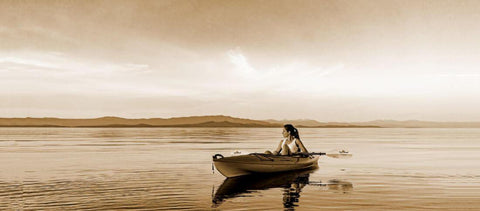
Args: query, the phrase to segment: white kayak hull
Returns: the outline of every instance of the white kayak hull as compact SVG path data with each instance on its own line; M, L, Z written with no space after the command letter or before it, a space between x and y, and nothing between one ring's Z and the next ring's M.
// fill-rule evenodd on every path
M316 168L318 167L318 162L319 156L315 155L306 157L298 156L275 156L266 154L252 153L253 154L218 158L214 155L213 161L216 168L221 174L227 177L235 177L244 175L264 173L263 174L307 169Z

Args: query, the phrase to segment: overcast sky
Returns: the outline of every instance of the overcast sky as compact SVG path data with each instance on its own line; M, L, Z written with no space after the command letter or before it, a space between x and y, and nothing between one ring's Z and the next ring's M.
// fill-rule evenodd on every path
M313 119L321 121L367 121L376 119L454 121L480 121L480 1L419 1L277 1L44 1L2 1L0 7L0 117L42 117L87 118L105 116L116 116L132 118L170 117L200 115L225 115L256 119Z

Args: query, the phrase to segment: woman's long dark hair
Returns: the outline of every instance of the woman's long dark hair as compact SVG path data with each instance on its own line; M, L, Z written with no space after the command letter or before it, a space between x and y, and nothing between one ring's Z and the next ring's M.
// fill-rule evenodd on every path
M290 133L291 136L300 140L299 133L298 131L293 125L289 124L285 124L284 127L286 131Z

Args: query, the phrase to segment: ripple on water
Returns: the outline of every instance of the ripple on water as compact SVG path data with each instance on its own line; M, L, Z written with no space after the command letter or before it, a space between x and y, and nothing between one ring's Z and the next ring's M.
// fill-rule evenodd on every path
M236 128L143 128L122 129L102 128L0 128L0 166L4 167L0 173L0 210L108 210L123 209L146 210L210 210L216 192L224 180L223 176L216 173L212 175L211 156L217 153L228 154L234 150L256 152L275 147L281 135L280 129ZM479 146L480 130L418 129L327 129L302 128L301 133L307 147L315 151L325 151L339 147L348 149L355 154L351 160L335 160L327 157L320 161L321 170L311 175L311 183L299 192L298 203L293 203L298 210L401 210L409 209L474 210L479 208L480 179ZM233 197L223 196L223 202L215 209L222 210L281 210L284 206L284 198L294 199L296 194L285 194L285 187L272 187L268 189L259 189L254 187ZM338 184L339 180L351 182L352 188L346 183Z
M165 210L180 209L193 209L197 207L194 192L190 191L185 191L184 184L179 183L175 178L164 173L143 171L139 171L131 174L124 174L120 173L110 177L106 176L89 179L67 180L63 179L59 180L37 181L32 180L20 182L4 182L0 183L0 209L21 209L42 210L102 210L125 209L148 210L161 208Z

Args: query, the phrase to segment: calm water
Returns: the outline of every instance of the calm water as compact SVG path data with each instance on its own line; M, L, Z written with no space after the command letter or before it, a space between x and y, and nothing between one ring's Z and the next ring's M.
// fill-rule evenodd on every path
M217 172L212 175L211 156L216 153L228 155L233 151L262 152L267 149L273 149L281 138L281 128L131 128L127 129L105 128L0 128L0 210L77 210L81 209L100 210L124 209L165 210L320 210L448 209L453 210L480 209L480 129L300 129L301 138L310 151L322 152L338 149L348 149L354 156L350 159L337 159L323 156L319 162L320 168L312 172L296 172L268 177L249 177L227 180Z

